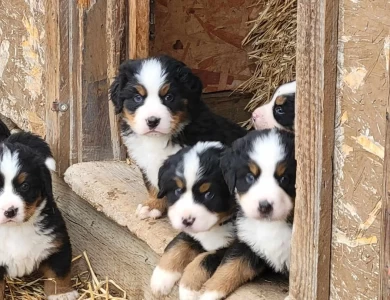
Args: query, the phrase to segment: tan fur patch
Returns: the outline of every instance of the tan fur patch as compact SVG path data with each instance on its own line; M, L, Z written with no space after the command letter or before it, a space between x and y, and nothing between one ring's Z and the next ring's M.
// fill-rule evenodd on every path
M278 164L276 168L276 172L275 172L277 176L282 177L285 172L287 167L285 163L283 162L282 162Z
M260 174L260 170L259 166L255 163L254 162L250 162L248 165L250 170L253 175L258 176Z
M50 267L46 266L41 266L40 270L41 270L46 278L52 280L45 280L44 283L44 289L45 293L47 296L67 293L73 291L72 285L71 282L71 274L69 273L63 277L58 277L55 273Z
M175 181L177 186L181 189L185 188L184 187L184 184L182 180L180 178L176 177L174 179Z
M280 106L283 105L286 101L288 99L284 96L278 96L275 100L275 104Z
M123 110L123 118L127 121L130 126L130 127L134 127L135 123L135 114L129 111L125 108Z
M203 183L199 188L200 193L204 193L208 191L210 189L211 183L206 182L208 183Z
M140 95L144 97L147 95L146 89L141 85L136 85L135 88Z
M17 178L17 181L20 186L23 182L24 184L24 182L27 177L27 173L23 172L19 174Z
M41 195L39 195L34 202L30 203L27 204L25 201L24 206L24 222L28 221L34 214L38 206L41 204L42 200L43 200Z
M240 258L233 259L219 266L217 270L211 278L206 282L204 286L206 292L211 291L216 291L224 296L228 295L242 285L247 282L253 279L260 274L253 270L245 259L238 257Z
M215 251L203 253L199 255L185 268L184 273L180 282L180 286L181 285L190 290L195 291L200 291L203 285L210 277L209 272L201 265L204 258L211 254L215 253Z
M165 84L160 88L159 93L160 97L164 97L168 92L170 87L170 83L167 83Z
M167 208L167 201L166 197L159 199L157 198L158 190L153 187L151 187L148 191L149 196L147 200L145 202L144 200L143 206L148 206L150 211L154 209L156 209L160 211L163 215L166 212Z
M166 270L172 272L178 272L182 273L187 265L194 259L198 256L200 252L192 248L190 244L183 240L179 240L176 244L171 247L168 251L164 253L158 265L161 269Z
M218 218L217 226L221 226L219 225L231 218L234 212L234 206L232 209L226 212L222 212L217 214Z
M180 130L181 128L180 129L182 122L183 124L187 117L187 116L186 112L180 111L173 115L172 114L171 121L171 132L174 133Z

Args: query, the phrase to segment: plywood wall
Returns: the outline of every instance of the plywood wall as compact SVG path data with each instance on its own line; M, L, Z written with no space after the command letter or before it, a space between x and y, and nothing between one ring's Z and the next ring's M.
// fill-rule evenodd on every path
M188 64L201 78L205 87L205 92L221 91L234 89L251 75L247 53L241 46L242 39L248 34L250 27L247 22L256 17L262 5L260 1L246 0L224 0L220 1L206 0L155 0L155 37L151 44L151 54L168 54Z
M45 75L45 30L44 25L45 9L44 0L13 0L11 1L0 1L0 113L11 119L20 127L27 130L31 130L41 135L45 135L45 106L46 102L44 89Z
M338 59L339 81L337 104L334 191L331 291L331 299L378 299L379 283L379 260L382 193L386 106L389 95L389 75L390 23L389 19L390 3L386 0L371 1L367 0L346 1L341 1L339 29L339 55Z

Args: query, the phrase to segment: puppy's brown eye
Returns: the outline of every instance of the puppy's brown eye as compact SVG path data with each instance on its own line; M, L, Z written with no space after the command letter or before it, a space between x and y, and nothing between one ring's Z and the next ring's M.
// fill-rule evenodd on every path
M134 96L134 102L139 103L141 103L143 101L143 97L140 95L138 94Z
M30 187L28 183L24 182L26 183L24 183L20 186L20 190L24 192L27 192L28 191Z
M284 176L280 177L279 181L281 185L287 185L289 182L289 177L287 176Z
M245 179L248 184L252 184L255 180L255 178L253 174L252 173L248 173L245 178Z
M174 98L172 94L168 94L164 97L165 101L169 102L173 101Z
M275 108L275 112L280 115L286 114L285 113L282 107L279 106Z

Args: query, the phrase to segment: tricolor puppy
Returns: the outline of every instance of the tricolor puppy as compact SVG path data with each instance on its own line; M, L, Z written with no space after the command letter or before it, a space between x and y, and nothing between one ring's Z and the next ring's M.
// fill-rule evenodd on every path
M262 274L267 268L276 272L288 274L290 261L290 245L295 194L295 184L296 162L294 156L294 137L292 133L275 128L261 131L253 131L243 138L236 141L233 145L224 155L221 162L225 178L230 189L235 192L240 209L237 219L237 232L238 240L227 250L222 262L211 278L205 284L201 300L214 300L224 298L244 283Z
M271 128L275 127L285 129L290 131L294 131L295 107L296 81L294 81L289 83L281 85L276 91L272 97L270 102L257 108L252 114L252 121L255 129L259 130L264 129Z
M238 138L246 135L246 130L222 117L213 114L201 99L202 89L202 84L199 78L183 63L167 56L163 56L137 60L128 60L121 65L117 76L110 89L111 99L114 104L116 112L121 114L122 118L121 134L130 156L136 163L142 172L145 184L150 196L144 204L139 206L137 213L140 218L159 218L166 209L166 201L157 200L158 188L158 170L167 157L175 153L184 146L191 146L200 141L218 141L228 145Z
M0 143L0 238L1 242L0 253L0 299L4 299L5 276L16 277L28 275L37 270L42 272L45 277L54 279L45 281L44 289L49 300L74 300L78 298L78 293L72 289L70 273L72 255L70 242L64 221L53 199L51 176L50 171L56 167L49 146L39 137L29 133L15 133Z
M162 257L151 278L151 287L154 294L159 295L169 294L177 281L184 275L180 283L180 299L195 299L204 282L212 275L222 258L225 249L234 239L235 235L234 220L236 209L234 195L230 193L223 176L220 166L220 156L224 148L220 142L199 142L195 146L184 148L174 155L170 156L164 163L159 172L159 197L168 197L168 215L173 227L181 232L168 244ZM199 258L195 259L200 253L204 253Z

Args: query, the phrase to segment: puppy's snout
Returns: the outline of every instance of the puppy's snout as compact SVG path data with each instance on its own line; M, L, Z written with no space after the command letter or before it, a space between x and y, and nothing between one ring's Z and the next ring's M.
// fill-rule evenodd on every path
M5 217L9 219L10 219L14 218L17 214L18 210L18 208L16 208L12 206L13 207L8 208L4 213Z
M266 200L262 201L259 204L258 210L259 210L261 214L266 215L270 214L272 212L273 208L272 204L271 204Z
M182 222L184 226L189 227L193 225L196 219L197 218L189 217L188 218L184 218L183 217Z
M148 118L147 117L146 122L147 124L150 129L154 129L155 128L159 125L161 118L158 118L153 116Z

